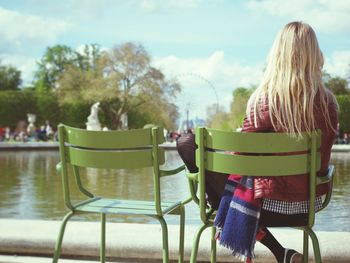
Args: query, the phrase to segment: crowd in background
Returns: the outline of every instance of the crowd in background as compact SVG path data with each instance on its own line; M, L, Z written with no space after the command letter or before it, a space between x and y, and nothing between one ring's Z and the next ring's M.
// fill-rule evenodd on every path
M8 126L4 127L0 127L0 141L18 141L22 142L33 141L57 141L57 131L54 130L48 120L44 124L37 128L32 126L29 126L26 121L19 121L15 129L11 130Z

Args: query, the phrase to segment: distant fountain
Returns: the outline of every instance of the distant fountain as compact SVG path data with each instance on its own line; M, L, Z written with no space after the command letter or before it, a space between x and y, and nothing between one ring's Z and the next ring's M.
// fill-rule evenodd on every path
M101 130L101 125L99 121L98 116L99 102L97 102L91 106L91 111L89 117L88 115L88 120L86 123L86 129L89 130Z

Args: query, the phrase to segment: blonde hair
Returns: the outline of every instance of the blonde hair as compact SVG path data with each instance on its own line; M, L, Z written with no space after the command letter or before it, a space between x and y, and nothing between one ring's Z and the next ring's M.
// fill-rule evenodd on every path
M267 64L261 83L249 99L247 106L247 115L252 123L250 111L254 109L254 125L258 127L258 118L262 116L262 107L267 103L272 124L275 130L279 130L300 136L302 132L310 132L315 129L315 121L314 110L316 93L320 98L320 104L321 110L327 123L331 127L331 123L327 108L328 100L327 92L322 83L322 69L324 61L314 30L307 24L300 22L292 22L288 24L278 33L268 57Z

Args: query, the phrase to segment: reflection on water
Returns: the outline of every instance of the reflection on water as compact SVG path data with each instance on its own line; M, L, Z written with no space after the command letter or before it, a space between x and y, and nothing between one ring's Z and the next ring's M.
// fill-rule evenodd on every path
M350 232L350 153L332 153L331 163L335 165L334 184L331 201L328 207L324 211L320 212L319 216L316 220L318 229L323 229L337 231L345 231Z
M54 151L1 151L0 156L0 217L7 218L45 219L61 219L67 211L63 202L62 189L60 176L54 168L59 160L58 152ZM95 195L116 198L130 198L142 200L151 200L153 196L153 182L148 169L129 171L122 170L118 171L90 169L81 170L83 184ZM336 166L332 201L327 209L319 214L316 219L316 229L330 231L350 231L349 221L350 215L350 153L333 153L331 162ZM175 176L162 178L161 182L162 196L163 200L182 200L189 196L188 185L184 173ZM195 205L191 204L186 207L186 223L193 224L199 224L199 216ZM138 222L143 223L154 222L151 218L143 217L115 216L110 220L120 222ZM181 164L176 151L166 151L167 168L174 168ZM81 197L75 189L74 181L70 181L72 199L77 200ZM167 221L174 224L178 223L178 217L168 216ZM98 219L96 216L90 219ZM76 216L77 220L82 219Z

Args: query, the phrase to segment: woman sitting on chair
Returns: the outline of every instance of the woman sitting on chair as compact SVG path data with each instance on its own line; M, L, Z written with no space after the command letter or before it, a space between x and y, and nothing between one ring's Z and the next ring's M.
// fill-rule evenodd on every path
M330 158L331 148L336 137L337 117L338 106L334 95L323 86L322 79L322 69L324 61L315 33L309 25L301 22L293 22L286 25L279 33L275 40L269 55L263 78L259 86L251 96L247 105L247 114L243 124L242 132L286 132L294 136L300 136L302 132L310 132L316 129L320 129L322 133L321 146L321 168L318 175L326 175ZM273 226L298 226L307 225L308 215L308 175L299 175L288 177L269 177L255 178L253 184L254 199L261 201L261 208L259 221L260 233L259 241L271 250L278 262L302 262L302 255L294 250L285 248L276 240L266 227ZM227 175L221 175L216 177L206 175L206 184L208 200L216 210L223 191ZM191 172L196 172L194 157L194 138L186 136L178 140L178 152ZM320 208L322 204L321 196L329 191L329 184L322 184L317 187L316 210ZM226 183L230 182L235 175L230 175ZM239 251L233 251L243 255ZM220 204L218 215L221 208Z

